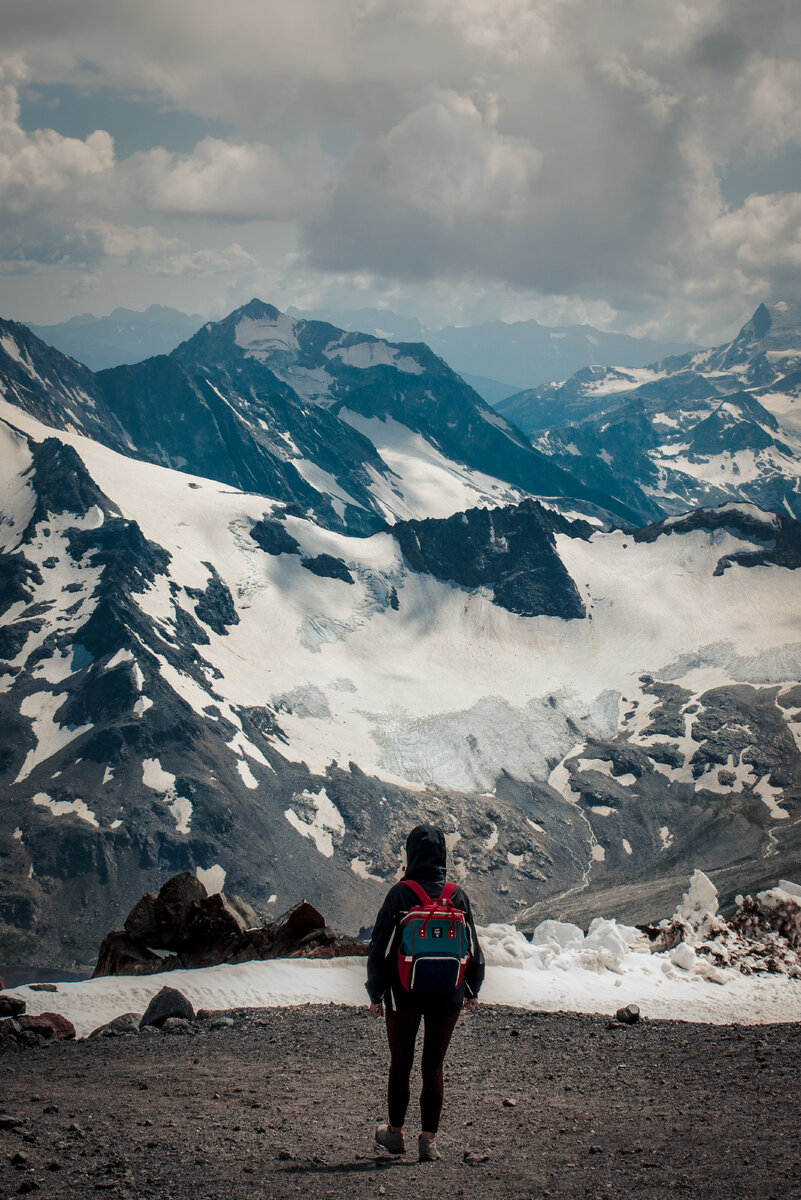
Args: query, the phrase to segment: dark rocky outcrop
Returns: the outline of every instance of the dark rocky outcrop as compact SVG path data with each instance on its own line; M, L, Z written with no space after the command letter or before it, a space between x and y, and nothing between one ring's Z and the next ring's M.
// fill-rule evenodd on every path
M176 989L165 986L152 998L139 1023L139 1029L149 1025L160 1029L168 1018L182 1018L186 1020L194 1020L195 1010L191 1003L181 992Z
M156 945L159 937L159 925L157 920L155 907L158 897L155 892L148 892L139 899L125 919L125 932L134 940L150 945Z
M185 941L181 949L181 958L186 967L202 967L229 960L241 949L249 930L261 930L263 924L257 913L240 897L218 893L207 897L194 907L186 924Z
M238 624L240 619L237 613L230 590L220 577L213 565L205 561L203 565L211 574L205 589L185 588L187 594L196 601L195 610L198 619L220 636L224 636L228 627Z
M300 554L300 544L291 536L282 522L265 514L260 521L254 523L250 531L250 536L262 550L273 556L277 556L281 554Z
M397 523L386 530L396 538L409 565L416 571L472 589L491 588L494 604L525 617L543 615L572 619L585 617L585 608L577 588L557 552L554 534L562 533L587 540L594 530L585 522L568 520L532 500L524 500L518 506L492 509L475 509L443 519L411 520Z
M318 577L337 579L349 584L354 584L354 579L346 564L341 560L329 554L324 553L311 557L302 558L302 566Z
M275 922L265 923L247 901L233 894L217 893L209 896L200 881L188 871L167 880L158 894L146 893L134 906L126 919L125 930L111 932L103 939L93 977L109 975L146 975L181 968L192 968L278 957L305 957L324 958L366 954L366 944L346 939L327 926L324 916L305 900ZM174 954L163 957L156 950L173 950Z

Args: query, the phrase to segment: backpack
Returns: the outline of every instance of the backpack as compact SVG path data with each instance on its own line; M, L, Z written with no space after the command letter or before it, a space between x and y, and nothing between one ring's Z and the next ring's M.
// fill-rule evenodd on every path
M418 898L418 903L403 915L399 921L398 972L401 986L416 999L427 1000L447 999L461 985L470 954L470 936L464 912L453 904L451 898L456 889L454 884L447 882L438 898L431 898L419 883L405 878L402 883L413 891Z

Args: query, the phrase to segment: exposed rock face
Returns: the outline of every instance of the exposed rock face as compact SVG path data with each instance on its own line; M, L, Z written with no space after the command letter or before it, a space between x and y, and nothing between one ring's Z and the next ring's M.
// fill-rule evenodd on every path
M575 583L566 570L556 550L554 534L570 531L573 537L589 538L593 527L583 522L571 522L532 500L525 500L516 507L473 510L444 519L399 522L388 529L400 544L405 557L414 570L473 589L483 587L491 589L494 602L501 607L524 616L544 615L575 619L585 616L585 608Z
M160 934L156 911L157 894L153 892L147 892L132 908L125 921L125 932L134 940L153 946L157 945Z
M313 574L323 578L338 579L351 585L355 582L346 564L341 560L332 555L323 553L315 556L302 559L302 565Z
M12 996L0 996L0 1018L14 1018L25 1012L26 1002L19 998Z
M207 897L194 906L185 923L184 940L180 946L181 960L186 967L200 967L231 960L231 956L239 952L247 938L248 930L261 930L262 922L255 910L238 896L216 894Z

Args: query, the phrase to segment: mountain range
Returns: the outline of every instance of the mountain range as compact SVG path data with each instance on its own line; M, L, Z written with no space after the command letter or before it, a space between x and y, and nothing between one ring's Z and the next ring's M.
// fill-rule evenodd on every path
M801 620L795 571L801 564L801 528L791 511L738 500L670 513L661 496L621 472L595 481L581 456L537 444L484 403L431 349L297 319L257 300L205 326L170 354L94 374L13 322L0 322L0 513L0 954L7 963L82 967L138 897L182 869L244 896L268 917L305 896L348 932L366 926L400 867L398 852L409 825L428 818L444 826L455 878L465 878L482 921L570 909L582 919L611 907L622 917L662 915L665 889L681 892L689 867L707 869L725 897L791 870L801 842Z
M761 305L732 341L715 349L668 358L643 369L587 367L563 382L526 391L504 401L497 409L533 437L535 446L589 485L600 489L625 477L634 489L655 501L666 514L680 513L692 505L747 501L801 518L801 309L780 301L772 306Z
M640 367L663 356L691 349L690 345L667 343L601 331L587 325L550 328L534 322L487 322L473 326L429 328L415 318L404 318L388 310L378 309L300 311L290 308L287 313L294 318L321 321L351 332L361 332L394 342L425 342L488 402L494 404L525 387L554 379L562 379L589 363L623 363ZM118 307L107 317L97 318L87 313L56 325L28 325L39 338L96 371L168 353L202 327L203 319L162 305L152 305L142 313Z
M203 324L203 318L197 314L189 315L168 306L153 304L142 312L119 307L106 316L99 318L87 313L53 325L27 324L32 332L45 342L96 371L127 363L133 363L155 355L168 353L194 333Z

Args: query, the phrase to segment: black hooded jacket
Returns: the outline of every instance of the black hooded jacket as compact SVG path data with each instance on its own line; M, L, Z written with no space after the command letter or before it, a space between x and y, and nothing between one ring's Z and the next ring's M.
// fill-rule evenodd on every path
M367 962L367 991L373 1003L384 1002L388 1008L409 1012L418 1012L418 1004L400 984L397 971L397 942L395 937L401 916L419 901L415 893L401 882L390 889L378 914L373 930ZM419 883L432 899L439 896L446 882L446 845L442 830L430 825L420 825L411 831L406 842L407 862L405 877ZM442 1012L462 1007L465 997L477 997L484 978L484 959L477 937L468 896L458 887L452 897L452 903L465 913L470 940L470 954L463 982L459 989L439 1006Z

